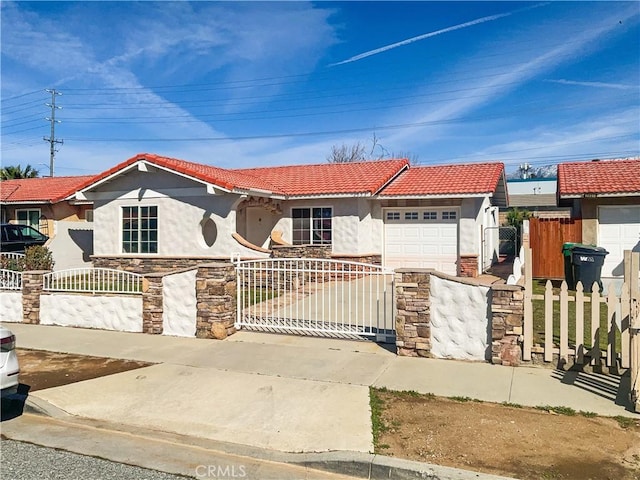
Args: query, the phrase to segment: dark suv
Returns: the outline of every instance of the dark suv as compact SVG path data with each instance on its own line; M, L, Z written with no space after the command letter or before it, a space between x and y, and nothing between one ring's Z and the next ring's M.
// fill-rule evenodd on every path
M5 252L23 252L28 247L36 245L44 245L49 238L49 237L41 233L37 230L30 226L14 224L1 224L0 251Z

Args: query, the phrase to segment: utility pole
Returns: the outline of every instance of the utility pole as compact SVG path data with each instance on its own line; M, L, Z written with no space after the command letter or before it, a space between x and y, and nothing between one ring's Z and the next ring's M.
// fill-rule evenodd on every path
M51 108L51 116L44 118L50 122L51 127L50 136L49 138L43 137L44 140L50 143L50 176L54 177L54 161L55 153L58 151L55 147L56 144L63 144L64 140L55 140L55 124L61 122L55 119L55 113L57 109L62 109L62 107L56 105L56 96L63 94L54 89L46 89L46 92L51 93L51 103L46 103L45 105Z

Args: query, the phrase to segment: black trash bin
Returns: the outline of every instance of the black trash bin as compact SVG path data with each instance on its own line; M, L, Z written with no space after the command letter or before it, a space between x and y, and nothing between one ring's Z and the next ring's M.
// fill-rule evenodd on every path
M574 245L571 251L573 270L573 274L575 283L581 281L585 292L591 292L592 287L594 282L597 282L601 292L603 287L601 280L601 270L606 256L609 252L601 247L582 245Z
M575 289L575 283L572 260L572 251L575 245L579 245L575 243L568 242L563 244L562 252L564 259L564 267L565 281L567 282L568 288L572 290Z

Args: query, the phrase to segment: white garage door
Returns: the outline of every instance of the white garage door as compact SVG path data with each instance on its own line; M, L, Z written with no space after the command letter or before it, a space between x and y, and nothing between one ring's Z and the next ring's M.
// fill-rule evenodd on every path
M417 208L413 209L387 209L384 214L385 224L385 237L384 260L385 266L393 268L407 267L432 268L444 273L456 275L457 271L458 245L458 210L454 208Z
M609 253L606 257L602 270L602 277L622 276L624 274L623 267L623 253L625 249L639 251L640 249L640 206L620 206L618 207L599 207L599 215L598 246L604 247Z

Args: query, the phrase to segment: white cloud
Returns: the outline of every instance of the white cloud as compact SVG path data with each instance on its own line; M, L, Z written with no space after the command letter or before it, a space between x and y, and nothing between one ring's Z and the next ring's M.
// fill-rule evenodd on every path
M109 98L129 107L140 106L140 111L124 107L119 111L75 110L70 106L64 111L67 117L94 119L104 116L115 119L111 123L85 125L69 122L59 127L57 138L67 138L56 158L62 172L66 169L77 174L100 171L145 149L146 142L79 142L74 140L88 137L181 138L206 137L225 138L224 131L211 126L143 84L187 84L191 75L218 70L228 82L241 78L295 74L308 71L318 62L327 47L336 42L334 32L327 20L333 11L301 3L271 4L241 4L164 2L157 4L136 4L130 8L142 10L144 15L133 15L125 21L130 36L121 37L116 24L108 53L91 42L69 21L67 31L53 20L13 5L3 8L3 54L38 74L38 78L57 79L45 86L57 86L63 92L66 85L96 88L81 97L64 96L61 104L81 101L86 105L99 105L105 101L102 95L107 88L128 89L129 93L117 99L115 94ZM229 167L252 166L256 164L256 154L284 144L282 139L230 142L160 142L152 149L158 153ZM41 164L46 150L42 145L27 144L21 136L3 135L4 145L16 143L22 147L3 148L4 162ZM117 126L115 122L144 114L149 120ZM154 123L154 117L184 118L184 123ZM265 96L279 87L255 87ZM20 93L3 89L4 96ZM278 154L269 154L270 160L277 161ZM80 9L89 9L92 4L82 4ZM159 80L150 79L156 73ZM76 10L69 15L80 15ZM228 101L233 95L225 94Z
M513 63L496 67L499 73L485 78L479 77L476 81L470 80L458 81L455 74L449 77L449 86L464 85L464 89L460 91L457 99L449 102L439 108L434 109L425 114L415 108L411 122L407 122L404 115L405 123L422 123L426 125L404 129L388 137L387 142L397 145L419 142L423 145L434 140L451 128L444 125L435 127L428 125L457 121L464 124L466 115L484 105L489 104L502 98L519 87L543 73L552 70L563 63L587 54L590 49L598 48L596 41L616 28L620 19L624 21L637 15L636 8L630 8L603 19L573 38L571 42L560 41L557 47L538 53L528 60L523 60L519 53L512 58ZM486 62L486 55L479 61L472 58L464 60L467 67L466 75L480 64L487 70L493 69ZM541 32L524 33L533 42L532 36L542 38ZM425 131L428 127L429 137L425 139ZM497 47L503 48L504 44ZM448 74L443 72L444 77Z
M588 159L597 156L624 156L638 151L637 109L629 108L623 110L612 112L597 118L587 119L575 124L555 125L510 132L504 143L496 142L489 147L469 154L468 159L475 161L502 160L509 165L516 165L526 160L530 163L549 164L572 159L576 156L580 159Z

